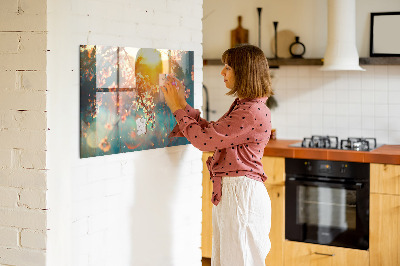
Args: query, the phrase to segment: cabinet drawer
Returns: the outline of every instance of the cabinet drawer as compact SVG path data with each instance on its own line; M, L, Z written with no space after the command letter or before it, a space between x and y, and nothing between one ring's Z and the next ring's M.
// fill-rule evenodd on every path
M285 252L284 250L285 258L285 266L317 266L321 265L326 266L347 266L345 265L354 266L362 266L369 265L369 255L368 251L344 248L297 242L289 241L285 240Z

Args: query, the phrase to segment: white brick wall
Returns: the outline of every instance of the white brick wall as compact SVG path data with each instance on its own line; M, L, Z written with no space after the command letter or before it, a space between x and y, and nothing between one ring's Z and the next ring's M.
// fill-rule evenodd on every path
M0 265L45 265L47 217L46 206L46 118L46 38L46 0L32 1L3 0L0 4L0 130Z
M79 45L92 44L133 47L195 50L195 107L200 107L202 103L201 85L202 81L202 0L113 0L48 0L48 64L47 79L48 97L47 101L48 123L47 145L48 191L47 196L48 214L47 264L60 266L81 265L116 265L120 266L141 265L201 265L201 160L201 153L190 145L83 159L79 159Z

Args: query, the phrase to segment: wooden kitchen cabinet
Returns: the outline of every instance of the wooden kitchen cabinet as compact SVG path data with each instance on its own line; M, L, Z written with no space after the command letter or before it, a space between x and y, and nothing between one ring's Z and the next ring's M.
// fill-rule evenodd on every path
M265 182L265 184L274 185L283 185L284 187L285 181L285 158L281 157L278 157L264 156L261 161L262 162L264 171L268 178Z
M271 243L271 249L266 259L266 266L270 266L283 265L284 236L285 234L285 187L284 188L285 180L285 158L281 157L276 157L264 156L262 159L263 168L268 178L265 183L271 202L271 230L269 235Z
M370 195L370 254L371 266L385 266L400 265L400 196L395 195L374 194L376 193Z
M370 164L371 172L370 176L371 182L370 207L370 266L383 266L400 265L400 183L400 165L378 164Z
M400 195L400 165L382 164L378 164L370 163L370 189L371 193L378 193L396 195Z
M212 191L212 183L210 180L210 175L206 163L208 157L214 154L210 152L204 152L202 156L203 166L203 179L202 184L203 188L202 197L202 228L201 241L202 257L211 258L212 252L212 207L213 205L211 201Z
M312 244L290 241L286 240L284 244L285 248L284 265L287 266L354 266L364 266L369 265L369 255L368 251L345 248L330 246Z
M285 234L285 224L284 220L285 216L284 209L285 211L285 193L285 187L283 186L271 185L265 184L271 201L271 228L269 236L271 243L271 249L268 254L266 258L266 266L270 266L283 265L284 236Z

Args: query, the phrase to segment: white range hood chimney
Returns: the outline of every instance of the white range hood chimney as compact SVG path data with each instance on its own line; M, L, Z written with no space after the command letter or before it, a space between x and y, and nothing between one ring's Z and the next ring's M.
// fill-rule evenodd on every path
M355 6L356 8L355 0L328 0L328 41L323 64L320 70L327 71L352 70L364 71L366 70L359 66L359 58L356 46L356 21L355 17L356 13Z

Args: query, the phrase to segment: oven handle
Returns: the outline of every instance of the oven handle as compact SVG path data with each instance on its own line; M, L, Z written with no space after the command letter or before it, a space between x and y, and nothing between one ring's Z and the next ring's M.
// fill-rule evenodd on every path
M317 180L313 181L305 180L302 178L293 177L289 177L288 176L287 181L292 181L306 185L316 185L321 184L330 185L328 184L339 185L344 186L349 188L360 189L363 187L363 183L361 182L351 183L343 182L325 181Z

